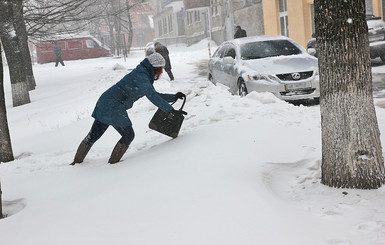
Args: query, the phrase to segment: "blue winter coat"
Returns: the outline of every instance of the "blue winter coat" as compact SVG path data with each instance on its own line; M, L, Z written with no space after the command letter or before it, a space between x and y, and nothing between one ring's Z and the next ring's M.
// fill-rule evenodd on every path
M171 111L174 108L167 102L173 102L175 98L175 94L163 94L156 92L153 86L155 74L154 69L146 57L134 70L125 76L117 83L102 94L97 103L92 115L95 119L105 124L120 127L133 126L127 114L126 110L132 107L134 102L144 96L145 96L155 105L163 111L167 113Z

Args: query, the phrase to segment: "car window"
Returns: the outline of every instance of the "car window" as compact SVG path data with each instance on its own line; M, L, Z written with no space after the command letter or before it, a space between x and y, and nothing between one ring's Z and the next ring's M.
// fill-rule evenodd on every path
M262 41L250 43L246 43L241 46L241 59L257 59L271 57L279 56L283 55L284 56L301 54L303 52L291 42L287 40L271 40L267 41Z
M225 50L225 46L220 46L220 48L219 46L215 52L214 51L213 57L218 57L218 58L222 56L222 58Z
M226 57L229 56L235 59L236 53L234 48L233 47L229 47L226 52L224 56Z
M220 48L219 46L213 54L212 57L218 57L219 56L219 52Z
M86 40L86 44L87 48L96 48L100 46L93 40Z
M80 40L70 40L66 43L68 44L68 49L78 49L82 48L82 41Z
M229 45L225 45L221 47L218 53L218 57L223 58L226 50L227 50L228 46Z

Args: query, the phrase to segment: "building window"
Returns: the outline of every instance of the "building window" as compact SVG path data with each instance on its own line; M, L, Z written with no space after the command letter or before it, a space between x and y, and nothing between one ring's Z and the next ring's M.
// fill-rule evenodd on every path
M196 11L194 11L195 18L195 22L199 22L200 20L200 11L198 10Z
M167 19L166 16L163 20L163 33L166 34L168 33L167 26Z
M191 11L187 12L187 24L190 25L191 25L196 22L200 22L201 19L200 14L201 14L199 10L194 10L196 11Z
M216 16L219 15L218 7L219 3L218 0L211 0L211 12L212 16Z
M163 29L162 24L162 20L159 20L158 22L158 26L159 36L162 36L163 34L163 30L162 32Z
M289 36L288 21L287 7L287 3L286 0L279 0L279 13L280 27L281 35L284 36Z
M191 25L192 23L192 12L188 11L187 14L187 25Z
M244 5L247 6L254 4L257 4L262 2L262 0L244 0Z
M172 19L172 15L169 15L168 18L168 28L169 32L172 32L173 30Z

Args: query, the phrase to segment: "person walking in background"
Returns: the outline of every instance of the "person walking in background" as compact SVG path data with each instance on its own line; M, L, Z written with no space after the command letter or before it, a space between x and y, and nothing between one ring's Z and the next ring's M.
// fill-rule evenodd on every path
M171 81L175 80L173 74L171 70L172 69L170 60L169 55L169 51L166 46L162 45L160 42L156 42L154 43L150 43L146 45L146 49L145 52L146 56L147 56L155 52L156 52L162 55L166 62L166 64L164 68L168 75Z
M88 152L92 146L104 133L110 125L114 127L122 137L115 146L108 161L111 164L118 162L127 150L135 136L131 121L129 118L126 110L132 108L134 102L145 96L155 105L163 111L170 114L171 118L181 112L174 110L169 103L186 97L181 91L175 94L163 94L156 92L153 86L154 81L159 79L163 72L163 68L166 63L164 59L160 54L155 52L146 57L133 71L123 77L120 81L104 92L98 100L92 115L95 119L90 131L79 146L73 161L70 165L83 162Z
M241 28L242 27L238 25L238 26L235 27L235 30L234 39L245 37L247 37L247 34L245 30Z
M56 42L54 42L54 53L56 57L56 62L55 67L57 67L59 63L59 61L62 66L65 66L62 58L62 49L60 45Z

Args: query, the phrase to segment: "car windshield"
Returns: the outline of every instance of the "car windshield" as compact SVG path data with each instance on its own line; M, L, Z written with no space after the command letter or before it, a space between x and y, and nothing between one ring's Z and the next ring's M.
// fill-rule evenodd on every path
M279 56L283 55L284 56L302 54L301 50L288 40L271 40L267 41L261 41L250 43L246 43L241 46L241 59L247 60L250 59L257 59L271 57Z

